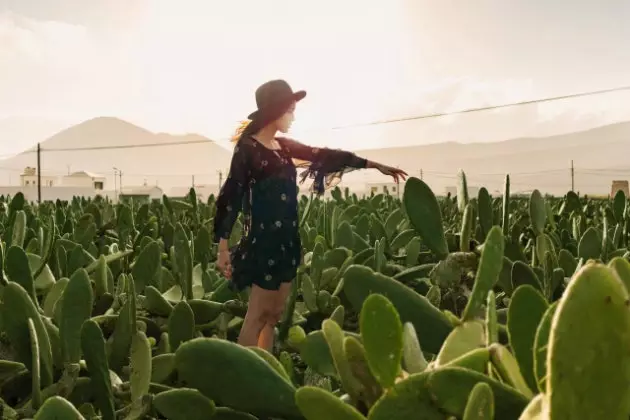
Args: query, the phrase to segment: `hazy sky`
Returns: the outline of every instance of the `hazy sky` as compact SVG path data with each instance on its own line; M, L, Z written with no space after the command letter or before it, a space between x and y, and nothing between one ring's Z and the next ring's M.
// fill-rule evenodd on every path
M350 148L444 141L487 141L576 130L630 118L630 92L464 116L332 132L325 129L338 125L539 98L630 85L630 0L615 0L177 0L0 0L0 156L27 146L68 125L101 115L116 116L152 130L177 133L196 132L218 140L229 136L239 120L254 109L254 88L270 78L286 78L295 89L307 89L308 95L298 109L295 134L312 142Z

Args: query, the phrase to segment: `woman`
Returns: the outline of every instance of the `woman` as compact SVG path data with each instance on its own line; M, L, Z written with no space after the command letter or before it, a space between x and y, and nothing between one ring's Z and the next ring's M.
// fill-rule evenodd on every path
M398 181L407 175L404 171L366 160L346 151L310 147L289 139L276 137L276 132L287 133L294 118L295 104L306 96L306 91L293 92L284 80L273 80L262 85L255 91L258 110L249 115L250 122L237 137L229 174L219 194L214 222L215 241L219 243L217 265L226 278L230 279L238 290L251 286L248 309L238 340L242 346L257 346L272 351L275 326L281 317L290 288L290 283L295 277L302 255L298 226L298 200L296 184L296 165L293 159L311 162L301 177L302 182L308 177L314 178L313 189L320 194L328 187L335 185L345 171L362 168L374 168ZM244 215L244 235L235 250L228 249L228 238L241 209Z

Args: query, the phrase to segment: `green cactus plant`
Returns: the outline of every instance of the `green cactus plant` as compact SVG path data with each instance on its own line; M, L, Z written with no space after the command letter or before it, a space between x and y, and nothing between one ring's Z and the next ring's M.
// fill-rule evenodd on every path
M53 376L53 358L51 345L47 330L37 308L26 290L17 283L10 282L2 290L3 303L0 308L2 312L2 325L19 361L23 363L29 371L33 371L31 343L28 324L30 318L37 334L37 340L39 351L39 373L42 388L52 384Z
M360 412L351 406L343 402L338 398L332 394L318 387L306 386L296 391L296 402L301 412L307 420L316 420L324 418L328 418L332 420L360 420L365 418Z
M62 352L65 363L79 363L81 356L81 328L83 324L91 315L93 304L93 294L92 287L87 272L83 269L78 269L72 276L63 292L63 296L61 300L61 307L59 332L62 345Z
M490 386L484 382L480 382L474 386L469 396L463 416L463 420L494 420L494 395Z
M224 340L209 338L196 338L182 344L175 353L175 362L179 377L187 383L189 387L197 389L205 396L222 406L260 416L296 418L301 414L295 403L295 388L286 378L278 373L265 361L250 350ZM226 380L217 381L217 376Z
M537 381L535 377L534 358L535 341L537 329L548 307L547 301L535 288L529 285L524 285L518 287L514 292L509 306L507 327L510 341L510 345L513 350L522 374L530 389L537 390Z
M217 417L217 411L214 402L206 397L196 389L184 388L179 388L160 392L153 400L153 405L161 415L170 420L200 420Z
M612 269L602 265L591 263L585 265L576 275L568 287L553 316L548 344L546 394L549 400L549 416L564 418L578 417L591 418L625 419L630 411L630 390L627 386L630 376L630 366L626 349L630 346L630 315L627 310L628 292L623 283ZM573 326L576 319L587 320L606 326L606 328L581 328L576 330ZM591 360L602 360L600 364L593 364Z
M97 323L92 320L86 320L83 324L81 330L81 347L84 355L92 386L94 390L95 403L101 414L103 420L115 420L115 410L107 357L105 347L105 340L102 332Z
M449 252L448 247L444 233L441 212L436 197L428 186L422 180L412 177L410 177L405 184L403 199L403 203L405 207L406 213L409 218L412 225L418 232L426 244L440 259L445 257Z
M396 309L388 299L379 294L372 294L365 301L361 310L360 319L360 331L370 369L383 388L391 388L399 374L403 351L403 327Z
M489 291L493 288L497 281L503 266L503 257L505 245L503 235L500 228L497 226L491 228L483 245L483 248L472 292L469 298L466 306L462 314L462 321L469 321L479 316L484 302Z
M194 331L195 321L194 314L189 304L185 301L180 301L173 309L168 320L168 332L170 348L174 351L184 342L193 339L195 330Z

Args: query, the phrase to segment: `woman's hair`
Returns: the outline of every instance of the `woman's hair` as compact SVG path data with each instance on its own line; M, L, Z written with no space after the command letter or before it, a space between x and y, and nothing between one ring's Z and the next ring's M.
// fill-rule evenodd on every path
M239 143L240 139L246 136L254 134L260 130L257 123L254 121L249 120L241 121L230 140L233 143ZM303 166L308 162L304 160L293 159L295 166Z
M231 139L231 142L236 143L242 138L256 133L261 129L260 125L257 121L245 120L246 121L241 121L234 134Z
M231 142L235 143L239 140L246 129L250 124L252 122L249 120L244 120L243 122L242 120L231 138Z

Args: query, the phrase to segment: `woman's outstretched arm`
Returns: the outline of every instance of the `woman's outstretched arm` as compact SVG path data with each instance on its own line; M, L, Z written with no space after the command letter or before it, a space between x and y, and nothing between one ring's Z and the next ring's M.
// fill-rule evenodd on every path
M396 182L406 179L407 174L405 171L362 158L351 152L335 149L312 147L291 139L283 138L277 138L278 142L287 149L293 158L309 161L313 163L313 170L319 170L324 172L324 175L337 172L342 172L349 168L354 169L373 168L378 170L385 175L392 176Z
M277 138L277 141L288 150L291 156L296 159L312 162L333 162L338 166L342 166L357 169L367 168L368 163L367 159L362 158L351 152L337 149L322 148L309 146L292 139L284 138Z

